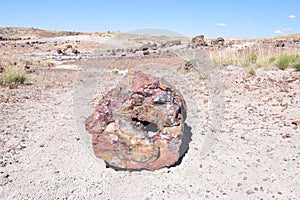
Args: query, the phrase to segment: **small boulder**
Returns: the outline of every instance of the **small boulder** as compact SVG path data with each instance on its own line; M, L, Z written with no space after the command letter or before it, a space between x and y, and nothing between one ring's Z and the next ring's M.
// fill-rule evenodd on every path
M182 143L184 123L186 116L186 105L182 95L172 87L166 83L160 78L140 72L129 72L121 85L107 93L98 103L93 112L85 121L86 129L92 136L92 146L96 157L103 159L107 165L116 169L140 170L144 169L149 170L155 170L164 167L174 165L178 160L180 156L180 147Z
M150 55L150 53L147 49L146 51L143 51L143 55Z
M72 49L72 53L74 53L76 55L80 54L79 50L77 49Z
M2 66L0 66L0 73L3 73L5 70L6 69Z
M196 44L197 45L205 46L206 44L205 40L204 39L204 35L199 35L192 38L192 43Z
M57 49L57 53L59 54L63 54L63 51L61 49Z

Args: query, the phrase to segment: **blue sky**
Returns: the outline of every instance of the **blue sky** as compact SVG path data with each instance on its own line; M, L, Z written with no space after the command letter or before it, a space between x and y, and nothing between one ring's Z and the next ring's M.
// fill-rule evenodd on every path
M259 38L276 36L281 34L300 33L300 11L299 0L249 0L245 1L241 0L202 0L194 1L188 0L182 1L160 0L132 0L124 1L108 0L102 1L98 0L87 0L83 1L69 0L25 0L1 0L0 19L0 26L5 27L10 26L33 27L52 30L61 30L82 31L95 32L118 31L125 32L142 28L159 28L171 30L187 36L203 34L207 37L216 37L220 36L228 38Z

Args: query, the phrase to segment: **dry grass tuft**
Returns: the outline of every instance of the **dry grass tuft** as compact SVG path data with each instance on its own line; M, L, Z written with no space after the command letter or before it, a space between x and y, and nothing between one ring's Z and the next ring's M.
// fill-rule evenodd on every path
M3 76L2 78L3 84L19 83L22 84L24 83L26 79L26 75L25 71L17 68L9 67L11 68L6 68L2 75Z

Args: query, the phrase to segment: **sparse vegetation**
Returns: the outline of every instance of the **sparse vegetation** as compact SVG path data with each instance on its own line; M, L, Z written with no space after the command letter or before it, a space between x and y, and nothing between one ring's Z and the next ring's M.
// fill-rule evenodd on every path
M296 71L300 71L300 57L294 52L281 52L267 51L259 50L257 51L253 51L249 53L241 51L239 52L212 52L211 57L215 65L220 67L230 65L234 65L241 66L246 68L250 67L254 69L260 67L267 69L271 66L276 65L279 69L284 70L289 67L294 67Z
M198 72L198 77L200 80L203 79L207 79L208 78L207 74L206 74L200 70L198 70L197 74Z
M299 56L298 58L294 66L294 67L296 71L300 71L300 61Z
M247 73L248 75L253 77L256 76L256 72L255 69L252 68L248 70Z
M118 74L118 70L117 69L113 69L112 72L114 74Z
M253 52L255 51L251 52L250 52L247 57L247 62L252 63L250 64L255 64L257 61L258 56L257 52Z
M25 71L17 68L6 68L2 75L3 75L3 84L18 83L22 84L24 83L26 79L26 75Z
M270 64L275 62L276 58L275 56L271 56L269 59L269 62Z
M296 62L297 58L295 55L285 54L283 54L278 57L277 66L279 69L284 70L287 68L292 66Z
M51 88L53 86L48 82L46 82L43 84L45 89Z
M33 62L30 60L24 60L24 64L27 65L33 65Z

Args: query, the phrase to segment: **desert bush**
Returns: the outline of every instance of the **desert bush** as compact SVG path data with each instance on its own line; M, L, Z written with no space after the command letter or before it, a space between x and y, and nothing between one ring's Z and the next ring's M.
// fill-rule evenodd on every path
M250 64L255 64L257 62L258 54L255 52L254 51L250 52L247 56L247 62L252 63Z
M24 60L24 64L27 65L33 65L33 62L30 60Z
M46 82L43 84L45 89L50 88L53 86L48 82Z
M279 69L284 70L289 67L290 67L296 62L297 58L295 55L283 54L279 56L278 60L277 65Z
M248 70L247 73L248 75L253 77L256 76L256 71L252 68Z
M275 62L276 58L273 56L269 58L269 63L271 63Z
M112 72L114 74L118 74L118 70L117 69L113 69Z
M222 67L231 64L247 68L251 66L252 68L255 67L259 68L260 67L267 69L271 66L275 65L279 68L284 69L288 67L294 67L299 62L294 61L300 59L300 56L295 56L300 51L297 49L278 49L275 51L271 48L259 48L257 49L248 51L248 49L243 50L243 49L235 51L222 51L224 50L216 51L210 51L210 56L216 66Z
M300 58L298 58L294 66L294 67L296 71L300 71Z
M216 57L218 58L214 57L213 60L214 64L219 67L221 67L231 65L237 65L239 62L240 61L236 58L231 56L225 57L219 56L221 57Z
M26 79L26 75L25 71L20 69L14 68L6 68L4 72L3 73L3 84L18 83L24 84L22 83L24 83Z

